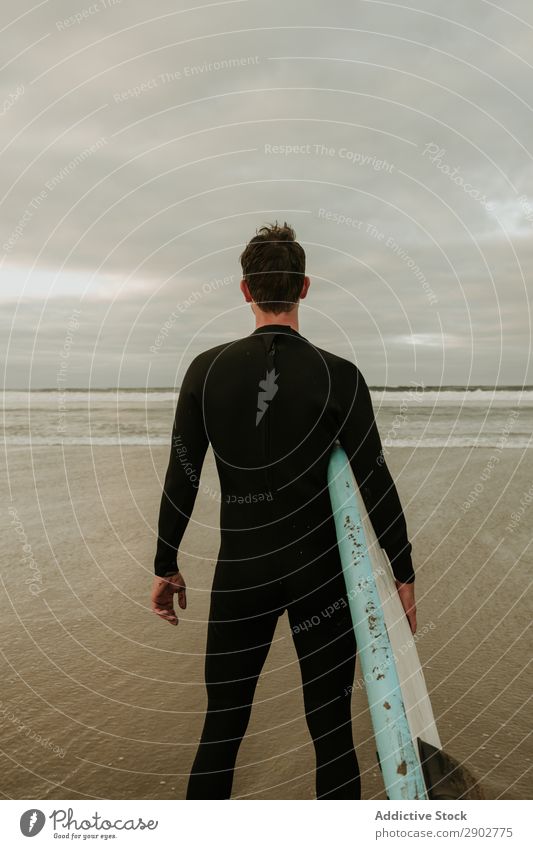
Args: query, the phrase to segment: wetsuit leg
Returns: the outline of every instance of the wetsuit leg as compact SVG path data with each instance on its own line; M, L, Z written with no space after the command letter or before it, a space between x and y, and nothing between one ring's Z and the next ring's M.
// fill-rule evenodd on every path
M188 783L186 799L230 799L235 765L240 744L248 726L256 685L269 650L279 616L283 609L276 607L275 587L271 582L247 587L242 565L236 567L218 562L211 597L206 651L205 674L208 702L203 731ZM248 582L254 565L251 561L248 571Z
M299 588L298 594L288 606L288 612L294 644L299 658L307 723L314 744L316 759L316 799L361 799L360 773L353 742L351 712L351 698L355 673L356 645L344 581L338 571L339 560L335 557L317 563L291 576L292 585Z

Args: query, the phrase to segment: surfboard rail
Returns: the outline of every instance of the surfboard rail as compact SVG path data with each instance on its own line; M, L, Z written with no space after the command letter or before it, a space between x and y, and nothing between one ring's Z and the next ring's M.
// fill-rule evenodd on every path
M380 766L389 799L427 799L427 791L417 750L408 721L393 651L374 574L374 564L363 526L361 505L358 500L358 492L347 456L340 445L334 445L328 467L328 484L343 570L362 673L364 678Z
M328 485L348 599L376 742L377 754L388 798L392 800L409 799L482 799L484 795L481 787L469 770L443 751L437 729L414 638L400 600L389 560L379 543L358 488L347 455L337 442L331 452L328 468Z

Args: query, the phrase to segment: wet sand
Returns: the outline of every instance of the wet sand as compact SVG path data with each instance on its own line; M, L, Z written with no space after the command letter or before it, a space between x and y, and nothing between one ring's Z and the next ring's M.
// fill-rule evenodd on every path
M5 798L184 798L188 775L201 730L205 705L203 667L209 594L219 542L217 481L212 454L208 453L193 519L184 537L180 565L188 585L188 607L176 629L155 617L149 608L157 514L168 449L139 447L13 446L2 459L1 609L2 635L0 718L2 793ZM531 483L532 450L394 448L386 456L404 505L417 569L418 644L444 749L469 767L479 781L487 798L531 798L530 683L526 669L532 651L526 630L532 619L531 598L525 595L531 571L531 530L533 503L528 503L511 531L509 525ZM314 753L305 722L299 670L286 615L281 618L257 692L249 728L238 757L233 797L255 799L314 799ZM362 772L363 798L384 798L364 691L356 687L353 696L353 731ZM486 470L494 453L500 459Z

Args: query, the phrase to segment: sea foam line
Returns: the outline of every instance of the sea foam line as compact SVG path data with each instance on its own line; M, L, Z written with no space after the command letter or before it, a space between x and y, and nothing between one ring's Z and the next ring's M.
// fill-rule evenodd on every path
M97 436L93 437L87 436L59 437L37 436L33 437L21 436L12 436L0 438L0 442L6 446L54 446L58 445L101 446L164 446L169 447L170 443L167 437L132 436L119 437ZM436 437L427 437L422 439L408 438L385 440L383 444L387 447L437 448L502 448L501 437L454 437L447 439ZM513 448L524 448L533 447L533 437L527 438L517 437L508 439L502 450Z

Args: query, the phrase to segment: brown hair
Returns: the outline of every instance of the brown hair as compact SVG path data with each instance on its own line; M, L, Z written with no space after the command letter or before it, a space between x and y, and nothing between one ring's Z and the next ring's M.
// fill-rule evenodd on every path
M265 312L279 313L290 311L298 300L301 292L305 275L305 252L299 243L295 241L295 233L292 227L285 222L282 226L276 223L261 227L247 245L240 257L244 278L247 282L249 291L253 299Z

